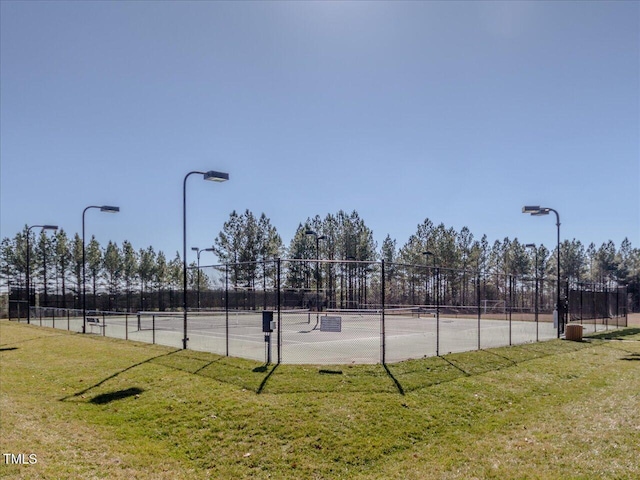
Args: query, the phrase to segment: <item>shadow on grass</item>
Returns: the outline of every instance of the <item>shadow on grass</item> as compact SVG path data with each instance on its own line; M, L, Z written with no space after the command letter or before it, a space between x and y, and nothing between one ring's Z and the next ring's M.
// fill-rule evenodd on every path
M49 327L38 327L37 325L33 325L34 328L40 328L40 332L43 332L43 334L38 336L29 338L14 342L4 344L0 344L0 347L4 350L8 350L18 348L16 347L9 347L9 345L14 345L36 341L41 340L56 339L57 337L70 335L66 330L61 333L51 333L46 330Z
M273 367L265 377L256 391L257 394L261 394L264 389L265 388L268 381L271 376L275 371L278 368L279 364L275 364ZM267 370L268 365L264 365L264 366L253 369L254 372L263 372Z
M571 352L590 347L588 343L582 344L553 341L490 349L465 352L406 361L383 366L399 392L403 394L417 391L437 385L465 378L513 367L532 360Z
M90 400L90 403L99 405L103 405L114 401L138 395L139 395L145 390L135 387L126 389L102 394L96 396Z
M449 359L442 356L435 356L416 360L412 360L391 364L383 365L384 368L388 375L394 383L396 388L401 395L419 390L470 375L459 365L455 364ZM462 363L459 358L455 363Z
M162 357L153 359L153 363L161 364L165 367L208 378L224 383L233 385L259 393L263 391L274 369L270 368L271 364L257 365L256 361L233 357L221 356L210 353L187 350L182 350L170 357Z
M60 401L64 402L76 398L81 397L88 392L98 387L108 381L115 378L124 373L145 364L150 363L157 359L161 357L165 357L174 354L180 350L170 352L155 356L141 362L139 362L119 371L88 387L80 391L68 396L61 398Z
M405 394L404 388L401 384L389 369L387 364L383 364L383 367L388 375L394 383L395 386L400 394L404 396Z
M586 337L586 339L601 339L605 340L616 339L621 339L625 337L636 335L640 334L640 328L624 328L626 329L605 332L597 334L591 334Z
M19 348L17 347L9 347L5 348L0 348L0 352L16 350Z
M456 369L459 370L463 377L464 376L471 376L471 373L470 373L460 366L450 360L445 356L441 356L440 358Z
M121 374L147 363L153 363L252 391L258 394L284 394L302 392L334 393L367 392L405 395L409 393L462 378L511 367L533 359L568 353L589 347L588 343L552 341L518 346L451 354L444 356L428 357L391 364L361 365L336 365L332 366L263 364L251 360L186 350L175 350L149 358L112 374L88 388L61 399L61 401L75 400ZM91 403L109 402L137 393L130 389L119 392L113 392L94 398ZM626 352L629 356L625 359L630 361L640 359L640 355Z
M265 365L262 365L253 369L252 368L252 372L257 373L262 373L267 372L268 368L268 364L263 364Z
M620 360L629 361L640 361L640 354L636 353L631 353L629 356L625 357L624 357Z

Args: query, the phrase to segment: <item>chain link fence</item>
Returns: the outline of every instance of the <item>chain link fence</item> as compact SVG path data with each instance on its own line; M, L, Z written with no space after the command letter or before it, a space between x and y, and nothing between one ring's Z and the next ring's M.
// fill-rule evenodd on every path
M349 260L279 259L190 268L186 313L181 309L182 290L149 291L140 297L140 309L97 310L98 297L87 291L87 314L80 309L31 306L26 320L37 325L210 352L268 362L307 364L389 363L437 355L540 341L560 337L567 321L586 324L595 331L627 326L628 295L625 288L591 284L559 285L556 278L519 277L505 274L441 268L437 266ZM25 321L26 302L17 298L9 302L13 320ZM109 305L125 305L132 301L125 296L111 299Z

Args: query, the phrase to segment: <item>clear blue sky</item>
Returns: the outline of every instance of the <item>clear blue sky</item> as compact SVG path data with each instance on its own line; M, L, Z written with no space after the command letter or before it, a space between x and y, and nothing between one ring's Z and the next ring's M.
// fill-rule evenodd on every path
M150 245L171 257L182 248L182 179L191 170L229 171L231 181L217 185L192 176L187 184L188 246L209 246L232 210L267 214L287 245L299 223L314 215L356 210L372 230L379 247L388 233L402 246L425 218L458 229L467 225L478 240L486 232L490 242L507 237L555 246L555 218L533 218L520 212L525 203L556 208L561 213L562 237L598 245L610 239L618 245L626 236L640 248L640 3L636 2L183 2L113 2L1 1L1 236L13 237L25 224L56 223L71 234L81 231L82 210L89 205L120 205L121 213L109 216L94 210L87 213L87 236L94 234L101 243L131 241L136 250Z

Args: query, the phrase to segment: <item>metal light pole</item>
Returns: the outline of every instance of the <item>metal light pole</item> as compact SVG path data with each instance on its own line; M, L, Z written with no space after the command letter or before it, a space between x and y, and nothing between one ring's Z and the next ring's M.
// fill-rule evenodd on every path
M118 213L121 209L116 206L110 206L104 205L102 206L89 206L84 209L82 215L82 280L83 286L82 290L83 306L83 327L82 334L86 333L86 274L85 234L85 214L88 209L98 209L102 212L109 213Z
M560 264L560 217L558 212L554 208L535 206L524 206L522 209L522 213L528 213L533 216L538 216L547 215L551 212L554 212L556 216L557 236L557 277L556 308L558 324L557 337L560 338L560 334L564 332L564 312L562 307L561 298Z
M30 324L30 309L31 303L30 280L30 232L32 228L42 228L42 230L57 230L59 226L53 225L34 225L27 228L26 243L27 252L26 279L27 301L27 323Z
M197 305L198 311L200 308L200 256L201 252L206 251L214 251L214 249L213 248L209 248L201 249L198 247L192 247L191 249L192 251L196 251L197 255L197 291Z
M183 309L184 313L183 326L184 335L183 340L183 349L186 349L188 340L187 321L188 316L187 311L187 267L186 216L186 185L188 177L193 174L202 174L204 180L219 182L223 182L229 180L229 174L227 173L212 171L205 172L199 171L191 171L184 177L183 184Z
M525 247L533 249L535 254L535 290L534 311L536 327L536 342L539 341L538 319L539 315L539 302L538 298L539 292L538 267L538 252L537 247L535 243L530 243L525 245Z
M316 244L316 306L317 318L319 315L320 308L319 299L319 285L320 281L319 264L319 241L327 238L323 235L319 237L315 231L307 229L305 233L307 235L311 235L315 236Z

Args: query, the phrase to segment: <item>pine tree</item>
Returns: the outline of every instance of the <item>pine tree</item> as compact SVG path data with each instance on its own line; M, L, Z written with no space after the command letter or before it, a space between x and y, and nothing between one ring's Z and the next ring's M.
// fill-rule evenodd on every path
M98 242L93 235L85 250L86 261L87 263L86 270L88 270L91 279L92 287L93 309L97 309L97 282L101 272L102 264L102 251Z
M55 262L57 273L56 278L56 282L61 281L61 308L67 308L66 299L67 290L66 287L66 282L69 268L72 264L72 253L70 249L69 241L65 231L63 229L59 229L55 235Z
M80 236L76 233L73 239L71 248L72 260L72 273L75 280L75 308L81 308L81 300L83 293L83 269L82 240Z
M146 293L149 289L149 283L153 280L155 265L156 267L156 255L153 247L149 247L146 249L140 249L138 253L138 276L140 283L140 309L145 310L146 303L145 302L145 297Z
M120 250L115 242L109 241L105 250L103 258L103 267L105 279L107 283L108 297L108 310L113 310L112 299L118 295L123 269L123 261Z
M132 245L129 241L125 240L122 245L122 278L125 287L126 303L126 307L127 311L130 311L132 307L131 300L133 286L138 276L138 256Z

